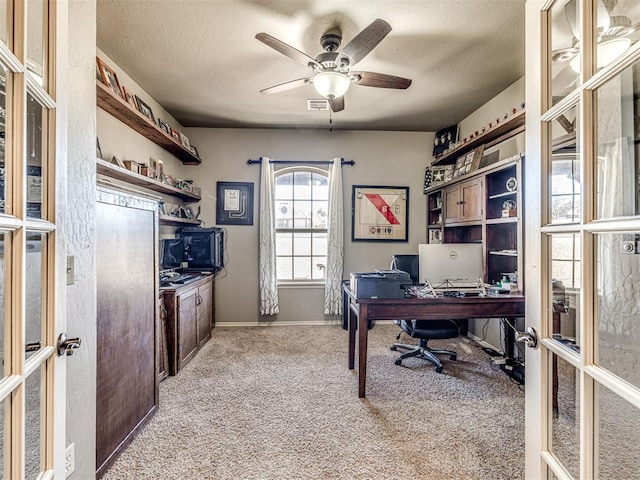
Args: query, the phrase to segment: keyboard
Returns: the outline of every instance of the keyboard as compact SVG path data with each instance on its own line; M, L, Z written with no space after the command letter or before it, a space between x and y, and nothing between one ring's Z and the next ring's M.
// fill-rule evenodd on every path
M161 285L178 284L184 284L189 282L198 278L197 276L191 275L178 275L180 276L166 277L161 277L160 281Z

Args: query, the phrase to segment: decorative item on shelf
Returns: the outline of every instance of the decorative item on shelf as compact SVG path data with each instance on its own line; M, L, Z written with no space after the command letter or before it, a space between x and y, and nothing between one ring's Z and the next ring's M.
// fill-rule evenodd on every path
M503 202L502 209L502 217L504 218L517 217L517 205L515 200L505 200L507 201Z
M136 95L134 95L134 96L138 109L143 115L151 120L151 122L155 124L155 119L152 112L151 108L143 101Z
M138 110L135 99L133 94L132 94L123 86L122 88L125 99L129 105L133 107L134 109Z
M195 146L191 145L190 144L190 149L193 154L197 157L199 158L199 155L197 150Z
M432 181L431 185L433 186L441 184L445 182L447 178L451 177L453 172L453 165L447 165L441 166L432 167Z
M163 201L159 201L158 204L158 211L160 215L167 215L167 211L165 202Z
M112 90L114 94L124 99L123 93L115 71L106 64L98 57L96 57L98 68L100 73L101 81Z
M170 133L172 137L176 142L180 142L181 141L179 133L174 129L172 128L170 128Z
M140 168L141 164L135 161L131 160L124 160L125 169L126 168L134 173L140 174L141 172Z
M149 160L150 164L150 168L153 172L153 178L157 179L161 179L164 173L163 166L163 162L164 161L151 158Z
M189 140L182 132L179 132L180 138L181 143L184 148L190 151L190 147Z
M171 130L168 124L158 117L157 121L160 128L162 130L169 135L171 135Z
M518 180L514 177L510 177L506 182L505 186L507 190L507 191L512 192L516 191L518 186Z
M448 150L453 143L457 142L458 138L459 131L459 127L457 124L445 128L438 131L435 136L434 141L433 157L442 155L446 150Z
M172 175L163 174L163 183L165 183L171 186L175 186L175 177L171 176Z
M149 178L155 178L155 169L152 167L145 164L141 164L140 169L140 174Z
M426 191L429 187L431 184L432 178L432 174L431 169L428 165L425 170L424 184L423 189L423 193L426 193Z
M122 168L126 168L125 164L119 158L114 155L113 157L112 155L111 163L116 165Z
M103 155L102 153L100 144L99 139L100 138L96 137L97 142L96 147L96 154L97 158L103 159Z
M194 187L193 193L199 197L201 196L201 188L199 187Z

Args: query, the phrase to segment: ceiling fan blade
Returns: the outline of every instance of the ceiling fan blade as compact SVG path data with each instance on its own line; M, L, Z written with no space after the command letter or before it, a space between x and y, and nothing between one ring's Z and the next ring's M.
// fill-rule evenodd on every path
M378 73L372 72L365 72L362 71L358 72L350 72L349 76L354 77L354 83L361 86L397 89L406 89L411 85L412 80L401 77Z
M269 94L278 93L292 89L301 87L308 84L312 82L312 78L303 78L279 84L259 91L262 93Z
M308 66L309 64L318 65L315 59L274 37L266 33L263 32L256 34L255 38L272 48L286 56L303 65Z
M348 57L349 65L353 66L361 60L382 41L391 30L391 27L385 20L377 19L373 22L352 39L342 50L336 63L340 66L340 60L345 57Z
M331 109L334 113L337 112L344 110L345 105L344 102L344 96L343 96L335 98L329 99L329 102Z

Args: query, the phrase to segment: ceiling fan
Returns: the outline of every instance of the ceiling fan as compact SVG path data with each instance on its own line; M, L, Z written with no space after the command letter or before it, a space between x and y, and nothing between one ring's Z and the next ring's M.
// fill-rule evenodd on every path
M633 24L627 15L615 15L611 13L619 0L595 0L597 31L597 68L602 68L626 51L633 43L630 37L640 30L640 23ZM580 33L576 21L578 17L577 4L576 0L569 0L564 7L567 22L573 35L572 46L552 51L552 59L555 63L559 63L568 61L572 70L577 73L580 71L579 46Z
M255 38L272 48L295 61L311 68L314 72L311 76L290 81L261 90L261 93L269 94L276 93L304 86L312 83L319 94L328 99L332 111L337 112L344 109L344 95L352 83L362 86L396 89L406 89L412 84L410 79L379 73L360 71L351 71L350 69L372 51L386 36L391 30L391 26L384 20L376 19L349 42L342 50L338 51L343 37L339 29L331 30L323 35L320 42L324 50L315 59L274 37L266 33L258 33Z

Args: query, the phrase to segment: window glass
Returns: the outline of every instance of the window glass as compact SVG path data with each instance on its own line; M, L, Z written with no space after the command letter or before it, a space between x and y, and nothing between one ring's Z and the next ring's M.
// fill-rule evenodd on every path
M39 84L44 86L43 84L46 46L44 41L45 35L45 0L29 0L26 2L27 10L27 61L26 65L28 70L33 73Z
M25 388L25 480L36 480L43 469L41 462L41 456L42 440L41 436L42 422L43 392L41 388L43 371L43 367L41 366L26 379Z
M0 0L0 41L6 44L8 43L7 26L8 26L7 19L7 0Z
M327 246L328 200L328 175L315 170L302 168L284 171L276 174L275 187L276 258L278 279L299 281L320 280L324 277L326 262Z
M10 78L8 69L0 62L0 213L5 213L5 195L6 191L5 176L5 164L6 160L5 156L6 152L7 124L7 106L8 90Z

